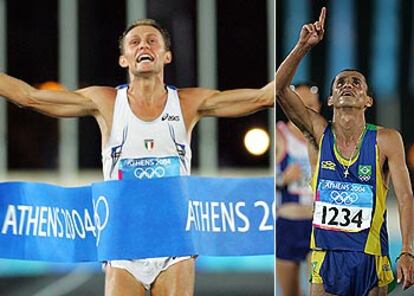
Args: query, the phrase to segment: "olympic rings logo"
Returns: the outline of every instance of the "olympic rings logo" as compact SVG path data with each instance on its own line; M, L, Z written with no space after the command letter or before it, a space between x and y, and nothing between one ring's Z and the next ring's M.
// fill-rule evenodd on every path
M371 176L359 176L359 178L361 181L365 181L366 182L370 180Z
M93 199L93 204L94 218L96 230L96 246L98 246L100 241L101 234L107 225L109 218L109 206L105 196L99 196L99 197L96 202ZM101 215L99 214L103 214L104 213L103 217L105 218L101 219ZM100 204L102 204L101 208Z
M340 192L336 191L332 191L330 194L330 198L338 205L342 205L340 204L346 205L350 205L354 203L358 200L358 195L355 193L349 193L344 191Z
M144 178L150 179L155 177L156 178L160 178L165 176L165 168L163 167L158 166L154 168L153 167L143 168L139 168L135 169L134 174L138 179L146 179Z

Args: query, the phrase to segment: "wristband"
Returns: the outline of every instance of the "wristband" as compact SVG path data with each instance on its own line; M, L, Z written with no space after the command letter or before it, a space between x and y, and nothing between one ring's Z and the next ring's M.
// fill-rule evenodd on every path
M408 252L401 252L399 256L395 259L396 264L397 262L400 258L401 257L404 255L408 255L410 257L414 259L414 255Z

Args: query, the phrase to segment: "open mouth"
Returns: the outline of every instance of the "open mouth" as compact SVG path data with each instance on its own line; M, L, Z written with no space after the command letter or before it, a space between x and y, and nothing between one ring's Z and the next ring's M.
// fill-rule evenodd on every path
M136 60L137 63L146 62L150 62L154 61L154 59L151 55L147 54L141 54L143 55L139 55Z
M341 96L354 96L353 92L349 91L343 91L341 94Z

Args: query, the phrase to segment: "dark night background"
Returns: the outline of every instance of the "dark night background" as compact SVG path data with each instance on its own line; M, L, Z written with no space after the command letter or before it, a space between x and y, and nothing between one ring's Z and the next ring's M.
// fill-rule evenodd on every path
M268 80L266 1L225 0L217 2L218 89L222 90L237 88L259 88L266 84ZM7 1L7 73L34 85L47 81L58 81L58 0L46 0L44 1L25 1L23 7L21 1ZM94 85L104 85L115 86L126 82L126 72L118 66L118 54L117 39L126 26L126 1L89 0L78 1L79 13L78 21L79 35L79 88ZM8 169L57 169L59 136L57 120L34 112L20 109L9 103L8 110ZM196 4L194 0L176 0L172 1L152 0L147 2L147 17L156 19L168 28L172 36L174 61L166 70L166 83L180 87L197 86L197 72L196 57L197 53L196 18ZM219 119L219 167L268 168L269 156L253 157L243 148L243 135L251 126L267 128L268 111L262 111L254 115L238 119ZM98 127L93 118L81 118L79 122L79 168L101 168L100 137ZM197 128L193 133L193 167L198 168L197 149Z

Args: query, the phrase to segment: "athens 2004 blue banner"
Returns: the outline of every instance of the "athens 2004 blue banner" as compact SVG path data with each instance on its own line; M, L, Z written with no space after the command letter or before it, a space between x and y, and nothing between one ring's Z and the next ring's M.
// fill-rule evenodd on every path
M158 179L135 181L112 181L97 183L85 187L67 188L45 184L21 182L0 183L0 258L66 262L102 261L116 259L133 259L154 257L192 255L231 256L273 254L274 224L273 178L214 178L192 177L174 177Z

